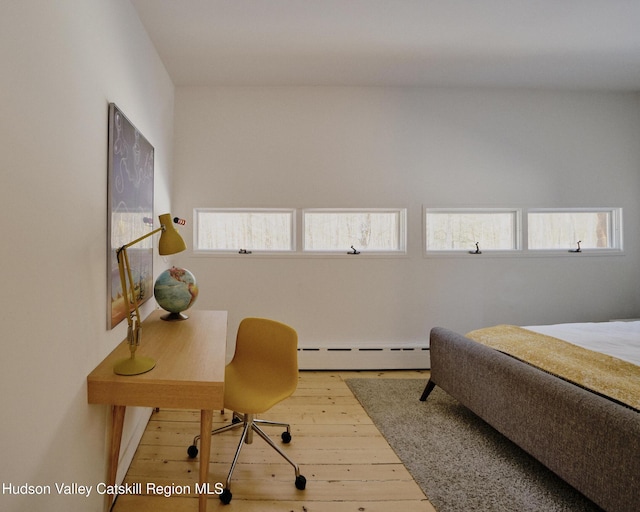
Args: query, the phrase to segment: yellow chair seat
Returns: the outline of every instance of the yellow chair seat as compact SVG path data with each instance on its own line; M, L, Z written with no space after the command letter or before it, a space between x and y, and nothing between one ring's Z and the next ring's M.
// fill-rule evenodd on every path
M239 366L231 363L225 369L225 386L224 405L226 409L245 414L259 414L268 410L278 403L290 396L295 390L295 384L292 388L290 381L278 377L287 377L283 374L269 375L269 367L265 365L255 364Z

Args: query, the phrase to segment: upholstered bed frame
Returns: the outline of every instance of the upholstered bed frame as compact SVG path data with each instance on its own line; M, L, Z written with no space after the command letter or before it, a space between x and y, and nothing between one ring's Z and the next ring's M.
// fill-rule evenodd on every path
M535 368L512 357L444 328L433 328L430 337L431 375L421 399L425 400L436 384L575 488L608 512L635 512L640 510L640 413Z

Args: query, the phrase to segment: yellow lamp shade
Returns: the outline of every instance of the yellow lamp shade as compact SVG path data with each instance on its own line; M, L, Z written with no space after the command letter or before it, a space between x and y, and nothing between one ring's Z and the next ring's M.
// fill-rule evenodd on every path
M159 216L159 219L163 229L159 241L158 251L160 255L169 255L181 252L186 250L186 244L178 232L173 225L170 214L164 214Z

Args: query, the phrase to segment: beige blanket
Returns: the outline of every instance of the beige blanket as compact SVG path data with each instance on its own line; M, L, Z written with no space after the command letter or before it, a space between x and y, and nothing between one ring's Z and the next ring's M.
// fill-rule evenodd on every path
M501 325L469 332L466 337L505 353L534 366L578 385L614 399L640 411L640 367L614 357L589 350L550 336L543 335L520 327L509 325Z

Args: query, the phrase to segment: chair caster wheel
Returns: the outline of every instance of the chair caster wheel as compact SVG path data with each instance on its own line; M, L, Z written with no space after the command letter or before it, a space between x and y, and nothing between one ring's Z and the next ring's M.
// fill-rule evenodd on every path
M296 488L300 490L304 490L306 487L306 479L304 476L300 475L296 477L295 484Z
M222 503L226 505L230 503L232 498L232 494L230 490L227 488L225 488L222 493L221 493L219 498Z
M235 416L233 416L232 420L232 424L236 424L241 422L243 421L239 418Z
M193 445L192 445L188 447L187 451L189 458L193 459L194 458L198 455L198 450L197 446Z
M281 434L281 436L282 442L286 444L290 443L291 439L292 439L291 434L288 432L286 431Z

